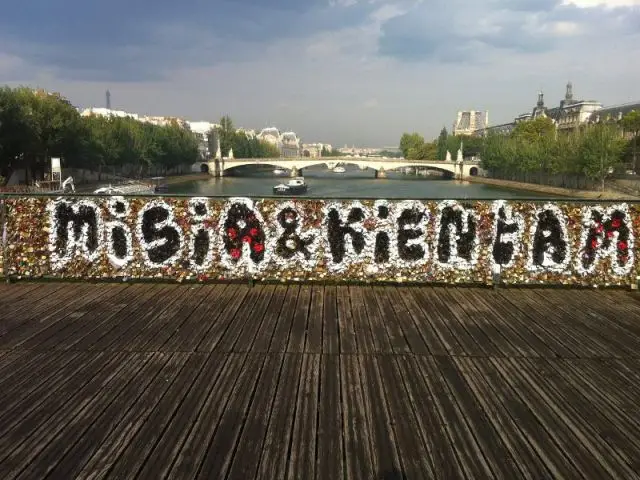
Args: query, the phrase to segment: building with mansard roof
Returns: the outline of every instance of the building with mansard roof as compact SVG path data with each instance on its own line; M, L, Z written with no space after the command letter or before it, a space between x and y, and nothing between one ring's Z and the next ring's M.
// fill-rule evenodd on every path
M584 125L607 120L616 121L620 119L627 113L634 110L640 110L640 102L636 102L604 108L600 102L593 100L574 100L572 83L570 81L566 86L566 91L564 99L560 101L559 105L550 108L545 105L543 92L539 92L537 102L530 112L523 113L515 118L512 122L476 130L473 135L484 136L489 133L509 134L518 123L542 117L548 117L553 121L559 131L569 131Z

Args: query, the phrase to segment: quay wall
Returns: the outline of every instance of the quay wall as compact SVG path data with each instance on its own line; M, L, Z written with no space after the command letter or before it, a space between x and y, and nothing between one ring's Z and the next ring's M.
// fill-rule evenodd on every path
M15 279L53 278L134 280L217 281L224 280L406 282L460 284L550 284L592 286L636 286L639 267L635 243L640 231L640 205L633 202L528 201L410 200L343 200L252 198L64 196L59 197L6 195L0 198L2 230L2 275Z

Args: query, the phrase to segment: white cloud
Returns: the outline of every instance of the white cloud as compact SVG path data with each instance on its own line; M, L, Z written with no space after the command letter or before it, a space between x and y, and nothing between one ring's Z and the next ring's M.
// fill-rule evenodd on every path
M582 8L605 7L613 8L618 7L627 7L636 6L640 5L640 0L563 0L563 5L574 5Z

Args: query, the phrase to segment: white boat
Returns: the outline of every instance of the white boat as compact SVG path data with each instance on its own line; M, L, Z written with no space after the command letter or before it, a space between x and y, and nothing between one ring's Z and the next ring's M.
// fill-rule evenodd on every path
M273 187L273 193L277 195L298 194L303 194L308 191L308 187L305 182L303 177L297 177L292 179L286 184L280 184Z
M283 175L287 172L286 171L282 169L277 168L272 172L276 175Z
M343 167L340 166L336 167L333 170L334 173L345 173L346 171L347 170Z
M154 186L141 183L131 183L129 184L124 184L115 186L115 187L110 184L108 186L97 189L92 193L102 195L139 195L154 194Z

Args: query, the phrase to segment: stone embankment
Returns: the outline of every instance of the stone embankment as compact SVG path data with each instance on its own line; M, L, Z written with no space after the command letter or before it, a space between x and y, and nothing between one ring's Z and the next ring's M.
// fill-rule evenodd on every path
M603 192L571 189L528 183L483 177L468 177L466 180L470 182L496 186L497 187L526 191L538 194L547 194L555 196L597 200L612 200L619 199L640 200L640 196L631 194L626 191L620 191L608 188Z

